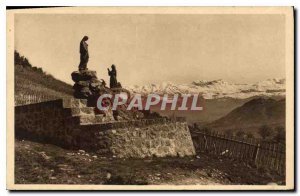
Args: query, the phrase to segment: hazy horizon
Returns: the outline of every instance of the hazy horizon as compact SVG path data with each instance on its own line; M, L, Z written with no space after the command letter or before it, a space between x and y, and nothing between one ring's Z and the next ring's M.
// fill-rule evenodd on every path
M18 14L15 18L15 49L22 55L28 58L33 66L42 67L44 71L65 82L73 84L70 74L78 68L79 60L79 43L84 35L88 35L90 39L88 40L90 57L88 68L97 71L98 78L103 79L108 82L107 68L115 64L118 71L118 80L125 86L129 85L158 84L163 82L184 83L190 83L196 80L214 80L221 79L234 83L253 83L270 78L285 78L285 19L283 15L183 15L123 14L95 14L91 15L69 14Z

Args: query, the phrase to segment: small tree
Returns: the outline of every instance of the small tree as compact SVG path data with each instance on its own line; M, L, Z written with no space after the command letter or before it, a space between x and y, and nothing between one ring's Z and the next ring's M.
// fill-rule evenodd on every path
M37 72L42 73L43 73L43 69L41 68L37 68Z
M239 137L243 138L245 136L245 132L241 130L240 130L236 132L236 136Z
M14 60L15 64L20 64L21 60L21 57L19 53L15 50L14 55Z
M264 140L271 135L272 131L272 128L266 125L264 125L259 128L259 133Z
M254 138L254 137L253 133L248 132L247 134L246 132L246 137L249 138Z
M233 136L234 131L231 129L227 129L223 132L228 136Z
M24 58L23 67L32 67L28 59L26 58Z

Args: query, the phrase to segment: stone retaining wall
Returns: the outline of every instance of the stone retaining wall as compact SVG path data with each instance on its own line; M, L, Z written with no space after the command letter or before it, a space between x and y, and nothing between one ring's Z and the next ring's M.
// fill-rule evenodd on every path
M66 125L72 123L67 121L64 117L64 111L62 107L62 103L59 99L54 101L26 105L15 107L15 133L17 137L27 137L31 138L35 140L42 140L40 139L59 142L56 140L60 135L64 134Z
M160 121L156 123L149 121L152 123L145 123L147 120L143 123L141 122L133 122L123 123L124 126L119 126L109 129L103 129L98 125L94 125L82 126L80 130L81 134L78 131L77 144L84 149L97 149L98 154L107 154L122 158L125 157L141 157L139 158L155 156L157 157L174 156L181 156L179 157L194 155L195 151L189 130L186 122L182 122ZM83 133L85 136L81 137Z
M109 132L105 134L101 138L110 137L111 139L111 144L110 149L113 154L120 157L145 157L154 156L158 157L173 156L181 156L179 157L194 155L195 151L188 127L186 123L174 122L170 122L163 124L155 124L150 126L138 128L134 127L125 128L107 131Z
M17 137L24 137L29 139L51 143L68 148L79 149L96 152L107 156L144 158L142 157L153 156L161 157L168 156L181 156L194 155L195 152L190 133L186 122L182 121L171 121L165 118L130 121L114 121L112 118L99 116L103 119L100 124L94 120L89 123L82 123L81 118L88 116L88 120L99 115L91 114L91 109L87 109L86 100L74 99L69 100L58 100L15 107L15 132Z

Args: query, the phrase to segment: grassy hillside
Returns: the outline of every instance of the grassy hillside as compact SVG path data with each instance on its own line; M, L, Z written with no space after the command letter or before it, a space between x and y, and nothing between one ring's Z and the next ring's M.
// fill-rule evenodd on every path
M56 79L51 75L47 74L40 68L32 66L28 59L22 56L15 50L15 102L17 105L38 102L47 100L51 100L64 97L68 97L72 96L73 92L72 86L66 83Z
M281 127L284 129L285 125L285 99L277 100L269 98L256 98L251 100L239 107L233 110L225 116L206 125L214 130L223 131L230 130L235 131L239 131L241 130L247 132L251 132L257 134L264 125L268 129L275 129Z
M222 126L223 127L233 126L232 125L239 127L243 126L256 125L282 124L285 122L285 99L277 101L273 99L269 98L256 98L235 109L225 116L211 123L212 126L218 127Z
M234 109L242 105L248 101L250 100L248 99L240 99L226 98L223 98L219 99L207 99L203 104L204 109L201 111L167 111L169 110L161 111L156 111L159 113L164 116L168 116L172 117L173 116L184 117L186 118L188 123L191 124L195 123L200 124L205 124L209 122L211 122L220 118L224 116Z
M226 98L214 99L207 99L202 103L204 108L203 111L156 111L159 113L164 116L174 116L185 117L187 120L189 124L197 123L200 126L217 120L225 116L235 109L250 101L254 99L261 98L263 98L261 96L259 97L254 97L243 99ZM281 100L284 98L281 96L275 96L271 99L277 100Z

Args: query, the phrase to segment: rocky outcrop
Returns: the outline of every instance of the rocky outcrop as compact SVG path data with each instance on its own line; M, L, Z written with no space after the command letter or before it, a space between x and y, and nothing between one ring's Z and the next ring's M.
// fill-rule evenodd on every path
M104 81L97 78L96 71L88 70L82 70L78 71L74 71L71 75L72 79L75 83L73 87L74 91L74 97L80 99L86 99L90 97L91 96L98 95L100 91L106 91L104 90L108 88L104 85L106 85Z
M123 88L110 88L106 87L106 84L104 80L100 80L97 78L96 71L88 70L82 70L78 71L74 71L71 75L72 79L75 83L73 87L74 91L74 97L77 99L87 99L88 105L90 107L97 107L97 101L100 96L104 94L110 94L112 95L122 93L126 93L129 98L130 96L130 92ZM142 112L133 110L127 110L123 108L127 108L127 104L123 104L123 105L119 107L113 111L110 109L107 111L102 111L95 109L96 113L101 114L113 116L115 120L131 120L142 119L144 116ZM106 106L111 107L112 100L108 102Z

